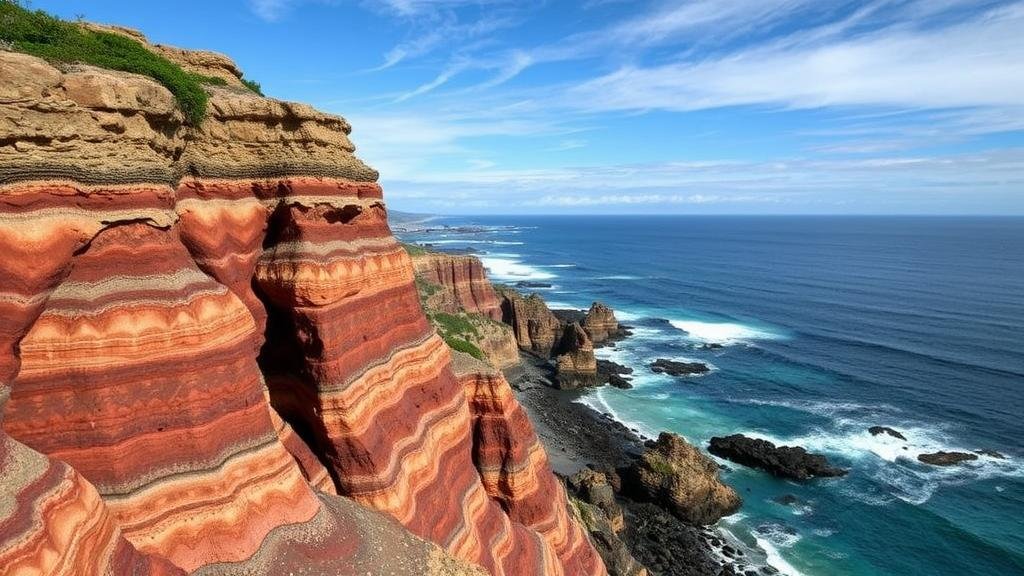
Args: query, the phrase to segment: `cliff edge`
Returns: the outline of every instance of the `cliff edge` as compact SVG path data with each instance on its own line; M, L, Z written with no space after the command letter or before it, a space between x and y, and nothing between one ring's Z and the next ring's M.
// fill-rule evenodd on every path
M492 574L605 574L600 559L567 508L566 496L547 465L546 455L500 374L476 364L456 361L420 308L410 258L391 234L377 174L355 156L347 121L303 105L266 99L240 86L236 66L223 56L163 47L148 47L187 70L225 78L224 86L204 86L210 102L201 124L189 125L170 91L148 77L81 65L54 65L40 58L0 49L0 563L16 574L364 574L471 574L482 568Z

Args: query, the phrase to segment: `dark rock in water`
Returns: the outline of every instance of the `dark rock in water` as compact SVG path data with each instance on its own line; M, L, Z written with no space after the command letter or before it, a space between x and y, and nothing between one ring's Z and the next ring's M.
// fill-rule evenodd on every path
M869 432L874 436L877 436L881 434L886 434L904 441L908 439L898 431L892 428L884 426L873 426L869 428Z
M711 370L706 364L699 362L682 362L665 359L658 359L650 365L650 369L656 373L665 373L674 376L685 376L699 374L705 374Z
M597 370L601 373L624 375L633 374L633 369L627 366L611 361L602 359L597 359Z
M725 345L718 343L705 343L698 348L705 350L714 350L723 349Z
M515 287L524 288L551 288L553 284L543 282L533 281L519 281L515 283Z
M808 453L803 447L777 446L770 442L762 439L749 438L739 434L725 437L715 437L711 439L708 450L715 455L740 464L764 470L774 475L799 480L805 480L816 477L835 477L847 474L847 470L831 466L825 456Z
M1004 460L1008 457L997 451L989 449L980 449L975 451L976 453L982 455L987 456L998 459Z
M629 389L634 388L630 382L630 381L616 374L611 374L607 376L607 380L610 385L617 388L624 389Z
M784 506L791 506L796 504L800 500L794 495L790 494L786 494L778 497L773 501Z
M962 452L954 452L939 451L933 453L921 454L917 457L919 461L928 464L938 466L949 466L958 464L966 461L977 460L978 456L974 454Z

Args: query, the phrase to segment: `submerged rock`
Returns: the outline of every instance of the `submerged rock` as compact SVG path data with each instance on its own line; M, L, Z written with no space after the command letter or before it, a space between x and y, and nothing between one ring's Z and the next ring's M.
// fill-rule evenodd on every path
M908 439L898 431L892 428L885 426L871 426L868 431L874 436L877 436L881 434L886 434L895 438L906 441Z
M959 464L966 461L978 460L977 454L953 451L938 451L933 453L920 454L917 458L920 462L937 466L949 466Z
M624 490L634 497L660 504L679 518L691 524L702 525L715 523L722 517L738 511L742 501L734 490L720 481L717 464L678 435L662 431L659 437L628 470L624 482Z
M749 438L740 434L736 434L729 436L711 438L708 450L713 454L737 463L764 470L776 476L802 480L806 480L815 477L835 477L847 474L847 470L831 466L825 456L809 453L803 447L777 446L770 442L762 439Z
M704 374L708 373L710 369L706 364L699 362L683 362L666 359L658 359L650 365L650 369L656 373L665 373L674 376L684 376Z

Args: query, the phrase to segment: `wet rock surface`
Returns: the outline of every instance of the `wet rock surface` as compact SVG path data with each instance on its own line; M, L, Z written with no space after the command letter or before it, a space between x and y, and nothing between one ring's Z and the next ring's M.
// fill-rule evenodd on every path
M707 365L701 362L683 362L666 359L658 359L650 365L651 371L657 373L663 373L675 376L683 376L700 375L708 373L710 369Z
M898 439L903 440L907 440L903 434L896 430L892 428L885 426L873 426L869 428L869 433L873 436L877 436L881 434L885 434Z
M917 458L920 462L931 465L938 466L953 466L968 461L978 460L977 454L953 451L937 451L939 452L920 454Z
M809 453L802 447L776 446L771 442L761 439L749 438L739 434L729 436L711 438L708 449L710 453L734 462L766 471L776 476L800 480L806 480L817 477L836 477L845 475L847 470L832 466L825 456Z

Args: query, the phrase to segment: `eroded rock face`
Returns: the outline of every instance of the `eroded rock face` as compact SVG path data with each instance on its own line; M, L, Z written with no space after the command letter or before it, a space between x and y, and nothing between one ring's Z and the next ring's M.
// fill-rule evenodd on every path
M482 264L477 257L466 255L454 255L432 252L412 256L416 274L427 282L444 287L452 296L452 312L461 311L480 314L499 322L502 318L501 306L492 286L488 280Z
M555 356L558 382L561 388L571 389L597 385L597 367L593 344L586 332L578 323L571 323L564 328L561 339L552 352Z
M581 325L595 344L602 343L618 333L619 325L611 308L599 302L594 302L588 311Z
M725 437L715 437L711 439L708 450L713 454L740 464L764 470L774 475L799 480L805 480L815 477L833 477L846 475L846 470L832 466L824 456L808 453L803 447L777 446L770 442L762 439L750 438L738 434Z
M742 502L734 490L720 481L718 465L675 433L662 432L654 445L646 451L629 469L624 480L624 491L639 498L660 504L682 520L691 524L700 525L713 524L721 518L737 511Z
M543 357L548 357L562 333L562 323L551 311L539 295L534 294L523 296L512 290L503 290L500 295L502 299L501 305L503 314L502 318L505 323L511 326L520 348Z
M0 295L0 500L14 503L0 520L0 564L48 573L73 565L72 573L162 573L273 574L308 571L327 573L470 574L478 564L493 574L515 573L524 565L537 574L602 574L600 559L561 506L521 489L515 493L531 512L514 515L501 507L473 462L474 451L492 449L475 440L466 387L453 374L448 351L423 317L413 284L412 263L390 233L376 173L354 156L347 121L304 106L265 99L238 88L210 88L210 113L200 128L186 129L168 91L148 78L84 67L59 71L39 59L0 50ZM554 480L543 459L535 457L535 485ZM188 56L195 67L223 66L223 58ZM457 561L426 541L442 544Z

